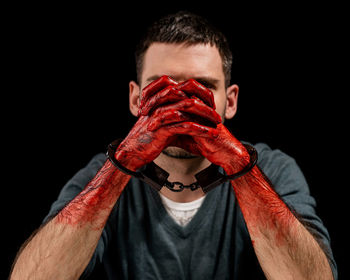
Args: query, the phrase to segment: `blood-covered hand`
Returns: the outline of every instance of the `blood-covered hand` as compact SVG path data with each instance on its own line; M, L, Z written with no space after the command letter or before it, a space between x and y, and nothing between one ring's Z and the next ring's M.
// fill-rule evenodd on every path
M169 77L164 75L147 86L144 89L141 96L141 100L139 110L139 116L142 115L146 116L152 110L164 104L185 99L188 97L192 99L197 99L201 100L210 107L215 110L215 105L213 93L194 79L190 79L184 82L179 84L177 83Z
M191 79L180 84L168 86L165 90L160 91L156 93L149 91L144 92L139 113L141 115L146 115L155 110L157 117L152 120L148 126L148 131L154 131L165 124L174 122L174 118L188 121L185 124L198 124L207 129L206 134L202 134L192 135L187 131L182 135L173 139L172 145L181 147L192 153L202 155L215 164L223 167L228 174L232 174L237 172L243 168L249 161L249 155L244 147L229 131L221 122L221 119L215 110L215 105L213 95L211 91L193 79ZM161 106L175 100L182 100L175 104L168 106ZM186 112L181 112L176 108L186 108ZM184 95L180 97L179 91ZM210 135L215 135L218 137L210 137Z
M195 136L192 137L195 143L197 148L203 156L213 163L222 167L223 167L227 174L230 175L235 173L243 169L250 161L250 157L247 151L241 142L236 139L224 125L221 123L216 126L218 127L213 130L218 136L214 138L207 138Z
M189 141L182 146L186 149L192 148L213 163L222 167L229 175L239 171L249 163L249 155L241 142L237 140L223 124L220 117L220 122L214 127L208 128L211 133L212 133L218 136L214 138L210 137L204 137L201 135L191 137ZM177 87L188 94L189 89L190 93L198 97L207 104L203 104L203 111L208 110L211 103L208 103L207 100L213 99L213 93L208 89L199 83L198 82L192 83L188 87L188 81ZM214 105L212 106L215 110L215 103L212 101Z
M199 122L193 122L194 117L205 123L213 125L220 123L221 119L219 115L210 107L198 99L202 98L203 92L199 90L191 92L191 98L176 86L184 87L189 93L193 81L179 85L168 76L163 76L150 84L143 90L141 104L143 104L139 113L140 117L127 136L119 146L115 155L116 159L123 165L131 170L135 170L152 161L167 147L181 142L176 140L178 135L199 136L206 138L214 138L217 136L215 131L211 130L211 127L204 125ZM205 96L207 104L214 104L213 97Z

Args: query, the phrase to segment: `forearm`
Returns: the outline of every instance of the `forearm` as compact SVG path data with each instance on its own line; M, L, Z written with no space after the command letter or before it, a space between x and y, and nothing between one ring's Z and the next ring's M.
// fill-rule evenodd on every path
M82 192L69 203L29 241L20 253L17 259L10 279L78 279L81 274L87 265L96 247L105 224L112 209L130 178L130 177L117 170L108 160L90 183L86 186Z
M253 170L244 176L231 182L236 196L241 209L257 256L260 264L265 274L268 279L333 279L331 269L324 253L315 239L297 219L273 189L258 167L254 167Z

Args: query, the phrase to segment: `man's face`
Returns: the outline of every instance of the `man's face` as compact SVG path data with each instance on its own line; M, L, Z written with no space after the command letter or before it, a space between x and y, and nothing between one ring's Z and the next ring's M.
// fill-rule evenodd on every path
M144 57L143 70L141 78L140 93L144 87L154 80L164 75L168 75L178 82L182 82L191 78L196 80L208 88L213 92L217 111L224 122L225 116L227 98L227 94L225 86L225 77L223 71L221 58L217 48L209 45L200 44L189 46L182 44L153 43L146 52ZM182 149L174 147L169 147L164 151L168 156L183 157L192 157L192 155Z
M141 78L141 89L142 89L151 82L164 75L168 75L178 82L181 82L193 78L208 88L213 92L216 106L216 110L222 117L224 112L226 99L225 78L223 71L221 57L216 47L200 44L191 46L187 46L183 44L175 44L153 43L146 52L144 58L143 70Z

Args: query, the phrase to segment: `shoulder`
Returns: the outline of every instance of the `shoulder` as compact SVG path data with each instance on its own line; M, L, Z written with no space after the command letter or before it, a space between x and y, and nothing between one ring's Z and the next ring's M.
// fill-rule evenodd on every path
M48 214L44 219L44 222L48 220L51 217L55 215L59 211L70 201L83 190L87 183L94 177L97 172L103 165L106 159L106 157L102 152L92 157L92 159L88 162L86 166L81 169L64 185L59 194L56 200L51 206L50 210Z
M72 178L69 182L70 183L74 183L78 185L83 185L83 188L88 182L85 181L90 181L95 175L97 172L103 165L106 160L106 158L105 154L101 153L99 153L92 157L90 161L88 162L86 166L79 170Z
M258 153L258 164L262 167L271 169L282 164L295 162L294 158L288 155L284 152L279 149L273 149L268 145L265 143L255 143L254 146Z
M259 167L271 181L275 189L280 195L284 195L292 191L295 192L295 191L302 192L308 194L309 192L309 188L303 173L302 172L295 159L289 155L279 149L273 149L268 145L264 143L255 143L254 146L258 153L258 160L257 164Z
M88 163L85 168L88 169L96 170L96 171L101 168L106 160L106 155L103 153L99 153L92 157L92 158Z
M267 171L267 172L275 170L282 168L287 165L292 165L296 164L296 162L293 157L292 157L279 149L272 149L268 144L260 142L255 144L250 143L245 141L242 141L242 143L252 145L256 150L258 154L258 158L257 165L262 169Z

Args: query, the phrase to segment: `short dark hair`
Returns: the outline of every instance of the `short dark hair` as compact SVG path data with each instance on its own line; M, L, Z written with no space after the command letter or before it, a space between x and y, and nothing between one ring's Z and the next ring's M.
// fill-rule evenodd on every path
M207 20L200 16L186 11L182 11L163 17L149 26L136 48L135 54L137 79L140 84L141 80L141 76L143 68L144 55L152 43L184 43L188 45L207 44L217 47L223 63L223 70L225 77L225 86L227 87L230 83L231 77L232 55L227 39L217 28L210 24Z

